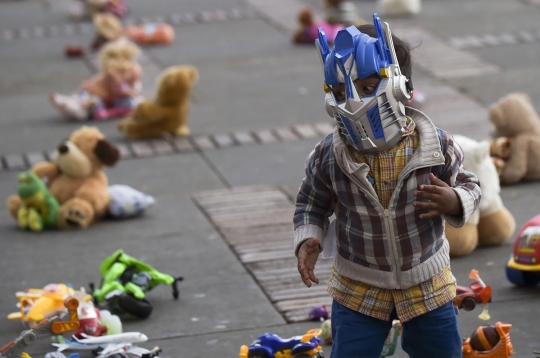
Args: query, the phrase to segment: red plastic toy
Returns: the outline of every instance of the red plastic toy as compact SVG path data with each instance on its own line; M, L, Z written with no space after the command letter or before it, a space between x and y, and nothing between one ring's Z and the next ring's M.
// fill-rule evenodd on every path
M484 306L491 302L491 296L492 290L490 285L487 285L481 280L477 270L470 270L469 278L476 281L469 285L469 287L457 286L456 292L456 296L453 301L454 305L455 306L466 311L471 311L475 308L477 304L483 304Z
M79 324L80 324L78 329L75 333L74 336L79 339L84 338L82 334L94 337L98 337L107 333L107 327L100 323L100 313L98 309L94 307L93 303L85 303L80 306L78 310Z

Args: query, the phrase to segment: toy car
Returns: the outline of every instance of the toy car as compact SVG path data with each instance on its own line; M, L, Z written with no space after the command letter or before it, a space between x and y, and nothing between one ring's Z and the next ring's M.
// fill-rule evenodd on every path
M169 44L174 41L175 35L175 31L173 27L168 24L164 23L149 23L142 25L135 25L127 26L124 31L125 35L132 40L137 43L142 45L163 44Z
M274 334L266 333L260 336L249 346L243 345L240 349L239 358L324 358L324 354L321 345L321 340L318 336L322 333L322 329L312 329L302 336L295 336L285 340Z
M20 311L9 314L7 318L10 320L21 320L31 328L38 324L42 320L62 313L67 311L64 304L64 300L71 295L79 300L87 301L91 301L91 296L85 293L84 290L76 291L72 288L64 284L48 284L42 289L28 289L14 294L19 300L18 306Z
M515 285L524 287L537 285L540 281L540 214L528 221L521 229L518 233L514 246L513 255L510 256L506 266L506 275L509 281Z
M456 291L456 296L453 301L454 306L455 306L466 311L472 311L476 306L476 304L486 304L491 302L491 286L485 284L480 278L476 270L471 270L471 273L469 274L469 278L476 280L468 286L470 287L457 286Z
M90 283L90 288L96 304L103 303L114 313L120 314L124 313L142 319L148 318L152 311L152 305L146 298L146 292L161 284L171 285L174 299L178 299L179 293L177 282L184 279L181 277L175 277L158 271L149 265L126 254L123 250L119 249L114 253L103 261L100 267L100 272L103 278L99 288L96 288L93 283Z

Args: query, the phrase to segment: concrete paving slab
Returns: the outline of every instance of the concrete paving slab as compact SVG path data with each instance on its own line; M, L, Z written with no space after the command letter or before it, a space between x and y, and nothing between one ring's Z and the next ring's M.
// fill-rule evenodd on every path
M424 27L435 35L443 39L456 36L510 32L515 32L519 30L534 29L534 25L527 27L523 24L534 24L534 19L540 15L540 9L525 4L519 1L501 1L475 0L471 1L422 1L422 14L406 21L411 24L417 24ZM467 24L461 27L457 24Z
M70 135L74 131L84 125L94 126L98 127L111 142L118 143L122 143L126 142L126 138L116 129L116 121L86 122L74 122L63 119L54 113L54 109L49 107L43 98L38 98L35 103L42 102L42 105L34 108L33 113L34 117L28 117L17 122L5 123L1 123L2 120L9 120L9 117L1 117L0 122L2 126L2 130L0 130L0 153L4 154L13 153L25 153L37 151L46 151L56 148L60 142ZM7 113L14 113L15 107L6 107ZM39 109L42 109L43 116L39 117ZM26 113L31 113L29 109ZM16 103L21 101L12 101ZM28 118L32 118L31 122Z
M315 48L300 48L291 50L288 44L284 44L285 48L270 54L249 56L240 61L233 59L220 61L219 66L214 62L208 62L198 65L202 77L194 90L195 102L191 109L190 118L190 128L194 134L206 134L223 132L265 130L270 128L289 127L298 124L318 123L328 118L324 108L322 84L322 76Z
M40 25L58 24L60 22L67 21L65 14L57 13L52 13L47 10L42 1L13 1L9 2L4 2L0 4L0 28L4 29L8 28L29 27ZM67 8L65 12L67 15Z
M182 28L182 31L177 31L174 43L166 47L154 48L149 50L166 66L189 63L199 66L201 61L219 59L219 63L228 58L242 59L247 56L257 54L261 52L272 52L282 46L285 39L278 31L259 19L190 25ZM201 71L201 80L205 74Z
M452 85L460 87L464 93L476 99L486 107L497 101L502 97L511 92L525 92L533 99L540 98L540 88L537 83L540 79L540 74L536 71L525 68L509 68L501 73L490 76L483 76L472 79L465 78L454 81L449 81ZM533 100L536 110L540 113L540 102Z
M225 151L209 151L205 153L208 158L231 186L245 186L263 184L277 184L295 182L298 188L304 175L304 167L305 161L308 155L313 149L318 140L316 139L307 140L285 143L267 144L263 146L235 147L229 149Z
M0 95L5 97L41 95L46 99L49 94L55 91L68 94L77 90L83 80L90 78L91 74L83 63L79 61L65 61L60 54L56 57L43 58L39 59L40 65L36 66L36 59L31 59L32 55L28 55L29 57L10 60L0 60L0 65L3 70L0 85Z
M196 13L204 11L214 12L218 9L225 10L232 8L241 8L245 7L243 2L239 0L222 0L218 2L212 1L203 1L191 0L183 1L180 3L174 0L163 0L150 2L143 0L130 0L127 4L130 10L129 17L138 17L165 16L172 13L180 14L189 13Z

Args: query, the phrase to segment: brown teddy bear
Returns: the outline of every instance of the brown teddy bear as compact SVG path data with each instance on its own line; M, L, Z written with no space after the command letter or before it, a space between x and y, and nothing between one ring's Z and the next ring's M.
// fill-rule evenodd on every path
M189 101L192 88L199 78L198 70L194 67L189 65L183 66L175 66L165 69L158 78L157 83L157 91L155 100L145 100L139 104L131 115L118 122L117 128L129 138L134 139L160 137L167 133L173 136L187 136L190 132L187 125L189 113Z
M58 229L80 229L85 228L94 221L102 217L107 213L110 200L107 177L103 170L103 166L114 166L119 159L119 150L108 142L97 128L84 126L72 133L70 137L59 145L54 162L42 162L35 165L31 170L39 177L46 180L47 186L52 195L57 199L61 206L58 215ZM19 196L14 195L8 198L8 207L12 216L17 218L17 213L22 201Z
M489 117L495 128L493 135L495 139L502 137L508 138L506 144L502 145L503 152L506 150L507 159L496 157L503 160L494 160L499 168L501 185L506 185L516 183L525 180L536 180L540 179L540 138L540 119L533 105L531 98L526 93L511 93L501 98L501 99L489 107ZM491 147L496 149L496 145Z

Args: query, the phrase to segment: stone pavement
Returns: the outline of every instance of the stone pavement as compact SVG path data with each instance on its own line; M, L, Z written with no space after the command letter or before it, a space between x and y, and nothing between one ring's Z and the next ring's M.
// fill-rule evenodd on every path
M293 47L288 39L294 27L297 10L308 4L321 14L319 0L152 0L126 0L132 11L127 22L169 21L177 30L177 39L171 46L144 48L145 95L153 95L153 79L159 70L171 65L190 63L198 67L202 76L194 92L190 124L193 136L183 140L127 141L116 130L114 121L93 123L123 150L123 161L107 171L111 183L126 184L155 196L157 205L143 217L133 220L100 222L81 232L47 232L38 235L19 231L5 210L0 217L0 270L3 283L0 288L0 317L16 310L14 291L53 282L69 282L78 288L98 279L100 261L119 247L163 271L182 276L180 300L174 302L167 287L158 287L148 295L155 308L150 318L143 322L124 322L124 331L143 331L151 340L144 347L163 346L163 357L237 356L240 345L250 343L257 335L269 331L285 337L302 333L318 324L298 322L313 296L324 297L324 285L308 290L295 277L295 263L291 251L287 251L287 217L303 174L304 160L317 141L330 131L331 124L322 105L322 75L314 47ZM478 139L488 138L491 130L486 108L504 94L517 90L527 92L535 100L540 97L538 58L540 43L537 31L540 6L533 1L501 0L424 0L422 15L410 19L387 19L395 33L419 47L414 51L414 87L427 95L423 109L440 127ZM0 3L0 197L5 198L16 190L16 173L47 157L59 142L82 124L63 121L46 102L49 91L69 92L96 70L91 59L69 60L62 55L65 44L86 44L91 40L91 25L70 22L65 15L69 0L22 0ZM512 241L498 248L481 248L469 257L453 260L452 267L459 284L469 285L468 272L475 267L494 290L490 324L500 320L514 325L511 334L517 357L532 357L532 350L540 346L540 329L535 319L540 312L540 289L516 289L505 279L504 264L512 249ZM503 201L516 217L518 228L540 211L539 184L531 183L503 188ZM258 186L260 207L251 212L250 207L227 212L223 191L249 191ZM466 337L481 323L478 309L459 315L461 334ZM0 319L0 337L7 342L21 331L20 323ZM356 1L362 16L368 20L376 8L374 0ZM38 355L51 350L47 341L40 341L29 351ZM316 269L321 278L327 277L329 262L321 261ZM267 197L264 190L282 193L275 203ZM231 229L245 230L251 226L249 235L231 235ZM204 203L204 196L216 197L217 202ZM407 357L401 350L394 357Z

